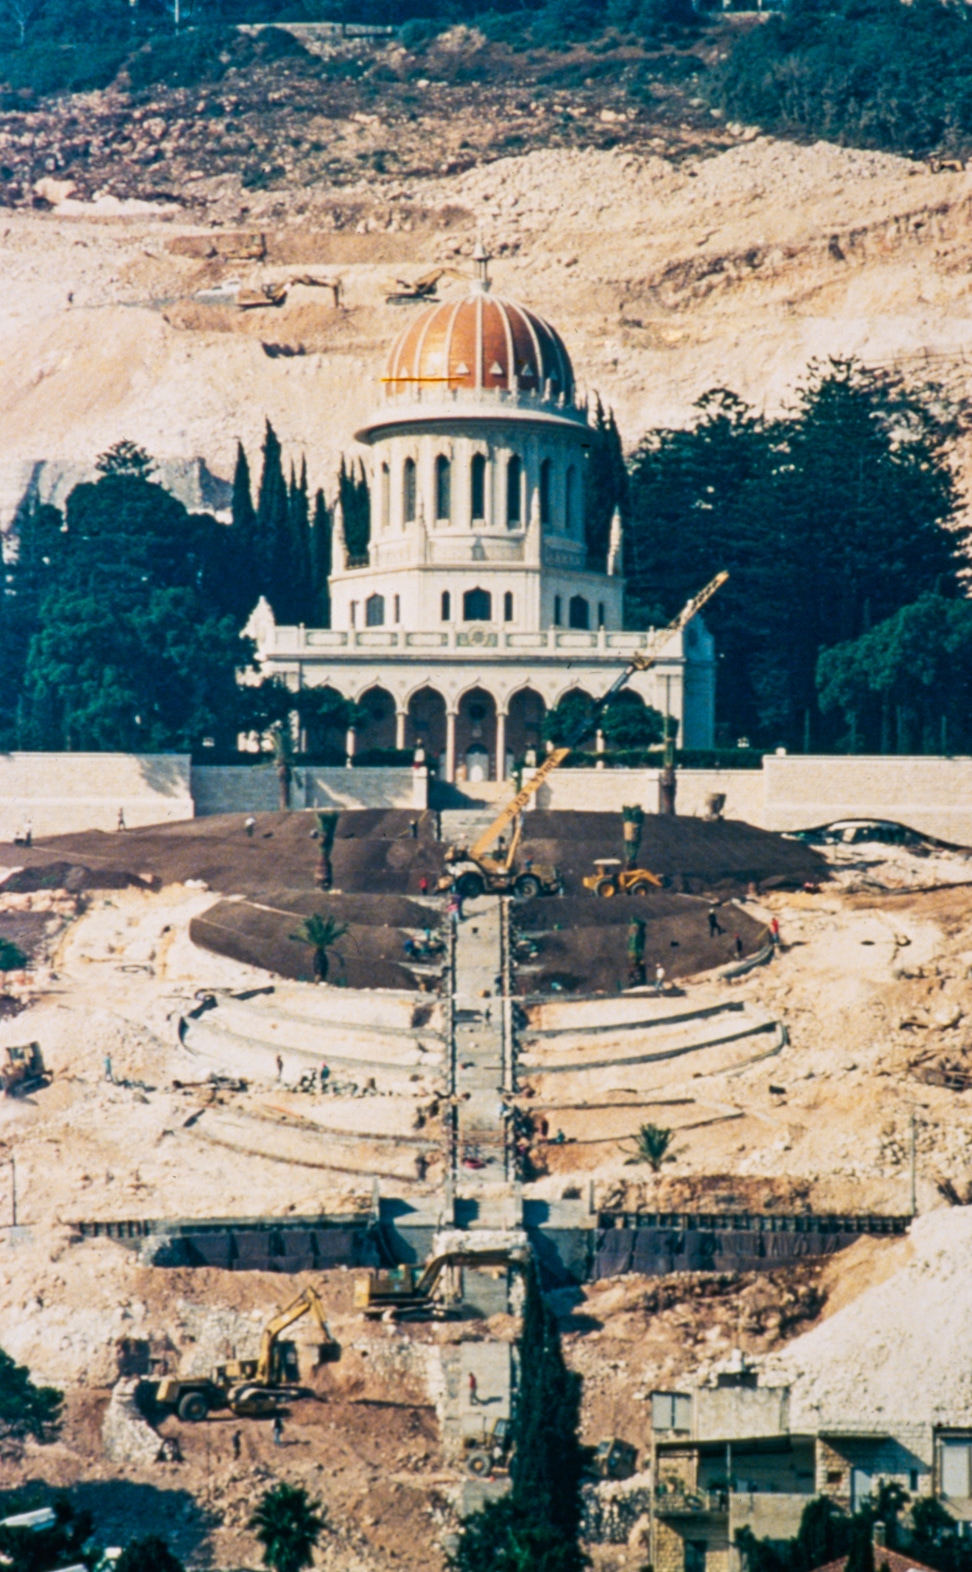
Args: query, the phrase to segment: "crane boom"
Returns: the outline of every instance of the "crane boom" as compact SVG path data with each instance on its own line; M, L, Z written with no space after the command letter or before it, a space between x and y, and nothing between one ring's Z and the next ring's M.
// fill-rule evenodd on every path
M661 654L644 654L638 651L595 706L592 714L581 721L564 746L553 750L528 781L469 850L469 858L478 861L498 837L526 806L532 797L544 782L594 726L601 712L636 672L643 673L655 666L661 658ZM655 645L660 645L673 635L682 631L728 579L729 573L723 569L697 595L690 599L676 617L657 637Z

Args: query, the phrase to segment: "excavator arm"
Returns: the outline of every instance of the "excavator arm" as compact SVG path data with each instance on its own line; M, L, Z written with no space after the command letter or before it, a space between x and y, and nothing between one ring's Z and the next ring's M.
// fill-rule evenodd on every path
M599 717L610 701L626 684L634 674L647 672L657 664L662 655L636 652L629 663L594 707L592 712L581 721L570 736L566 745L555 749L547 755L542 764L469 850L469 857L478 862L496 839L527 805L535 793L549 776L596 725ZM721 571L694 597L687 602L685 607L658 637L656 643L659 648L674 634L680 633L729 578L728 571Z
M328 1343L332 1341L325 1319L323 1304L313 1287L307 1287L292 1303L268 1322L263 1331L255 1379L256 1384L270 1384L273 1372L273 1353L282 1332L308 1312L312 1313Z

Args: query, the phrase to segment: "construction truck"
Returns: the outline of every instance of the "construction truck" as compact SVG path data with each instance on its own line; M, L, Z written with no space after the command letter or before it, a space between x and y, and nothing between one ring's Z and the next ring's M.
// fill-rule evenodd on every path
M515 1249L504 1247L484 1250L458 1249L442 1252L434 1256L421 1268L405 1265L384 1269L373 1269L356 1279L354 1291L354 1305L366 1318L376 1319L388 1316L445 1314L445 1304L436 1298L435 1293L444 1272L449 1268L467 1267L477 1269L523 1263L523 1253Z
M164 1376L158 1383L155 1394L156 1405L175 1411L182 1420L192 1422L204 1419L211 1409L228 1408L239 1417L263 1417L275 1413L283 1403L300 1396L302 1391L296 1380L297 1372L289 1369L279 1342L281 1333L310 1311L322 1333L321 1360L329 1363L340 1357L340 1349L328 1330L322 1301L313 1288L307 1287L292 1303L268 1322L263 1331L258 1358L251 1360L234 1360L217 1366L209 1377Z
M482 1436L465 1436L464 1441L464 1463L467 1471L475 1477L485 1477L491 1474L508 1472L512 1443L512 1420L505 1418L497 1418L485 1425Z
M439 298L436 291L439 280L445 277L465 279L466 275L453 267L439 267L412 281L396 278L393 285L388 286L388 291L385 296L386 304L433 303Z
M633 1445L616 1437L600 1441L595 1450L591 1466L594 1476L602 1480L622 1480L630 1478L636 1471L638 1452Z
M521 815L541 786L588 734L596 728L602 711L635 674L648 672L659 662L661 655L636 652L602 698L595 703L590 714L579 723L565 745L552 749L539 767L470 848L448 846L445 857L446 875L438 882L440 891L454 887L461 896L471 899L486 893L512 894L521 898L560 893L562 883L558 870L548 865L526 864L519 869L514 861L521 837ZM659 652L671 635L681 632L730 577L722 570L702 589L657 637ZM489 851L514 822L516 827L506 855ZM645 870L630 870L640 872L650 883L654 877Z
M653 888L663 889L663 880L651 871L642 868L624 869L619 858L597 858L595 862L595 873L582 879L583 886L602 898L609 898L619 894L647 896Z
M0 1065L0 1090L7 1096L23 1096L49 1083L50 1076L45 1067L39 1042L32 1042L25 1045L5 1047L5 1061Z

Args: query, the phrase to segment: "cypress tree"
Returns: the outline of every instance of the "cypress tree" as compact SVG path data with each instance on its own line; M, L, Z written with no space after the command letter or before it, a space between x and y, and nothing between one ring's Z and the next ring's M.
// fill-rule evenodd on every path
M367 480L363 466L358 460L346 467L342 456L338 480L338 488L343 510L346 546L349 558L367 559L370 537L370 504Z
M267 419L263 449L263 464L256 517L256 560L260 593L266 596L278 620L282 620L287 594L287 578L288 493L282 466L281 445L271 424Z
M300 478L296 480L292 465L288 495L288 543L289 559L288 612L285 620L296 623L312 621L312 581L310 547L309 505L307 487L306 457L302 461Z
M585 475L585 533L589 562L598 571L604 571L610 537L611 519L616 508L624 509L627 498L627 472L619 433L612 410L606 411L597 395L593 423L593 434Z
M513 1572L525 1566L532 1572L579 1572L588 1563L579 1545L581 1510L580 1489L585 1456L578 1438L581 1381L564 1363L556 1320L542 1297L534 1265L528 1269L519 1355L519 1382L513 1427L510 1495L466 1519L452 1563L458 1572Z
M541 1295L536 1269L531 1263L527 1276L522 1333L520 1341L520 1382L513 1433L514 1451L511 1466L512 1496L515 1504L526 1520L567 1543L576 1543L580 1521L580 1489L584 1455L578 1439L581 1377L566 1369L556 1319Z
M231 598L240 620L245 621L259 597L260 592L257 553L256 515L252 500L250 468L242 443L238 441L233 483L229 548L224 555L224 567L232 582Z
M322 490L318 489L315 495L309 545L311 576L311 606L307 622L313 626L330 627L330 606L329 581L332 565L332 523Z

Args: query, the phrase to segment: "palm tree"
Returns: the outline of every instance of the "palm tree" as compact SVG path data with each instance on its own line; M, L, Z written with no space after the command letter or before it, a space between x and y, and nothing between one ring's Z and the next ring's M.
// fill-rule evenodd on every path
M313 965L315 980L322 982L326 980L329 969L329 952L348 931L348 924L339 921L332 916L315 913L303 919L299 931L290 935L291 940L310 946L313 950Z
M672 1148L674 1133L671 1129L650 1124L641 1125L636 1135L630 1138L635 1142L634 1154L627 1160L628 1164L648 1163L654 1173L658 1173L665 1161L674 1161L677 1154Z
M248 1524L263 1547L263 1563L277 1572L301 1572L313 1564L313 1551L327 1525L326 1515L319 1501L311 1501L303 1487L281 1482L264 1493Z
M295 757L292 739L288 727L281 721L272 727L271 734L274 766L277 772L279 787L279 805L281 811L288 811L291 806L291 785L294 771Z

